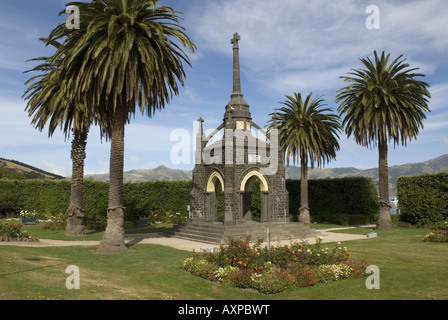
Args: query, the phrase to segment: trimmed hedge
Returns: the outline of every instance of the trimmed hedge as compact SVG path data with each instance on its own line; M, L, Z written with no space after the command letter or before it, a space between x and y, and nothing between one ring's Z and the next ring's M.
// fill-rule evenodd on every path
M345 178L308 180L309 203L311 219L315 222L325 222L344 225L354 225L371 223L378 212L378 194L372 179L365 177L349 177ZM286 185L289 192L290 204L290 214L296 222L298 218L300 205L300 180L287 180Z
M448 217L448 171L436 174L429 174L413 176L403 176L398 178L397 183L397 188L402 221L410 223L417 226L430 226L446 220Z
M66 212L70 199L70 180L0 180L0 214L17 214L20 210L35 211L55 216ZM124 183L124 201L126 220L133 220L155 212L186 212L189 201L189 194L191 190L191 181L170 181L164 182L154 181L156 182ZM83 209L88 217L106 218L108 204L108 182L85 180L83 192Z
M314 221L344 224L359 224L372 222L373 216L378 210L377 193L372 180L368 178L344 178L340 179L309 180L309 193L310 215ZM70 180L0 180L0 214L18 213L20 209L45 213L54 216L65 213L69 203L70 195ZM185 180L177 181L153 181L138 183L124 183L124 192L125 220L132 220L147 216L153 213L186 213L189 202L192 182ZM89 180L84 180L84 189L83 207L87 217L105 218L108 204L108 183ZM289 192L290 206L290 214L293 221L297 221L300 204L300 181L294 180L287 180L286 185ZM256 213L260 208L259 193L255 191L256 185L253 193L252 204Z

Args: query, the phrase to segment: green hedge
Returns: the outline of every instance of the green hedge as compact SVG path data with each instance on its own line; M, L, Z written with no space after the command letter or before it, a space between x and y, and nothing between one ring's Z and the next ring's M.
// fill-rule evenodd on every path
M49 215L56 215L65 213L70 199L70 180L0 180L0 214L17 214L20 210L35 211ZM189 194L192 186L190 181L172 181L164 182L124 183L124 205L126 209L126 220L131 220L145 216L153 212L174 212L185 212L189 203ZM108 182L85 180L83 192L83 208L87 216L92 217L105 218L108 205Z
M378 210L377 193L372 180L367 178L345 178L341 179L309 180L309 195L310 213L313 221L343 224L358 224L370 222L373 216ZM70 193L70 180L0 180L0 214L17 213L21 210L35 211L49 215L56 215L65 213L69 203ZM165 214L169 212L174 213L186 213L192 185L192 181L152 181L139 183L124 183L124 205L126 209L126 221L147 216L153 213ZM87 216L92 217L105 218L108 202L108 183L89 180L84 180L84 190L83 207ZM290 206L290 213L293 221L297 221L300 204L300 181L292 180L287 180L286 185L289 192ZM258 185L254 185L252 203L256 217L260 208L259 193L256 192Z
M430 226L446 220L448 217L448 171L436 174L430 174L414 176L403 176L398 178L397 183L397 189L401 214L401 220L417 226Z
M347 225L372 223L374 215L379 211L378 202L378 194L372 179L364 177L351 177L347 178L308 180L308 185L310 216L314 222L324 222ZM295 222L298 218L300 205L300 180L287 180L286 185L289 192L290 204L290 214Z

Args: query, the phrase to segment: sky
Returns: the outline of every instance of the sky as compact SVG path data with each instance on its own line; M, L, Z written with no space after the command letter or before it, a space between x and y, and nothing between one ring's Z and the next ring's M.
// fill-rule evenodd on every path
M286 96L299 92L305 95L321 96L327 107L337 112L338 104L334 101L338 90L346 85L340 77L362 66L360 58L373 57L373 51L390 53L392 58L402 55L412 68L416 67L426 77L419 79L429 83L431 96L429 106L431 110L417 139L409 142L406 147L389 145L388 162L390 166L425 161L448 153L448 0L337 0L284 0L280 1L248 0L161 0L159 5L167 5L183 14L181 24L198 49L195 53L187 52L192 66L185 65L186 79L184 85L166 108L151 117L136 115L126 127L125 144L125 171L136 169L150 169L162 165L170 168L190 170L194 167L194 142L199 116L204 119L204 129L210 132L220 125L232 91L232 47L230 40L236 31L241 37L239 44L242 94L249 104L253 121L263 128L269 120L269 115L286 100ZM33 128L25 111L26 103L22 97L26 89L25 83L32 75L23 73L37 64L26 60L50 55L54 52L37 39L47 36L56 25L65 21L69 14L58 14L66 9L67 0L0 0L0 157L20 161L63 176L71 176L70 141L59 131L49 138L47 127L41 132ZM355 167L360 169L375 168L378 163L378 149L358 146L352 138L341 132L337 157L324 167ZM90 130L86 151L85 174L107 173L109 168L110 143L100 138L99 127L93 126ZM176 151L180 144L184 149L183 158Z

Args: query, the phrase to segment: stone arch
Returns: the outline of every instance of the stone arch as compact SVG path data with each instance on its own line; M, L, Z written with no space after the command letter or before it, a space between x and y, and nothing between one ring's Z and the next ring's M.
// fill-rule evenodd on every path
M218 221L218 203L217 196L216 183L220 182L222 191L224 191L224 184L223 175L219 172L215 170L210 175L207 181L205 193L206 197L205 199L206 201L205 206L206 204L206 216L205 218L207 222L214 222Z
M269 192L269 186L267 181L265 177L259 172L255 170L252 170L246 174L242 180L240 188L240 192L246 192L246 189L247 183L251 178L256 177L260 182L260 191L265 192Z
M213 171L209 178L207 182L206 188L206 192L215 192L216 190L215 183L216 185L217 179L221 184L222 190L224 190L224 181L222 175L222 174L217 171Z
M252 220L252 186L255 180L258 180L260 185L260 191L261 213L261 222L268 222L269 220L268 214L269 200L269 186L268 182L264 176L259 172L255 170L252 170L245 174L241 182L240 189L240 218L243 220L248 221Z

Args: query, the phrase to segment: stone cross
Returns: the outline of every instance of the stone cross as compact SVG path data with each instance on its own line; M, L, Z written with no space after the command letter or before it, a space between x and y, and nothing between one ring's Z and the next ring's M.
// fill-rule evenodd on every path
M233 49L239 49L238 45L238 41L242 39L241 38L238 34L239 33L234 33L233 38L231 40L231 44L233 44Z

